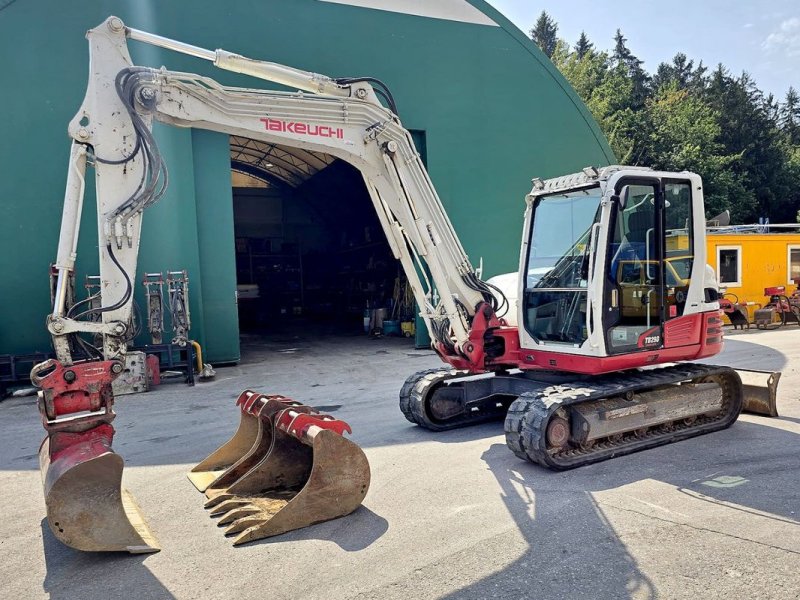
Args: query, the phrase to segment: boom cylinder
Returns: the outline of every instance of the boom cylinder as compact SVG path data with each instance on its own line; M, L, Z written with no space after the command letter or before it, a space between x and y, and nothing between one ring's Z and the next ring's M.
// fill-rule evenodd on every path
M133 28L126 28L126 34L131 39L210 61L219 68L251 76L306 91L346 97L351 96L349 87L337 84L331 77L270 62L252 59L221 49L213 51Z

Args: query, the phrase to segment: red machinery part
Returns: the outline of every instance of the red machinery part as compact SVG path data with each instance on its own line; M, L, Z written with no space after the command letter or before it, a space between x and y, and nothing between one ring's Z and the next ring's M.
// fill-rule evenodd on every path
M146 369L148 378L151 386L156 386L160 385L160 363L158 355L147 355L146 360Z
M285 432L301 440L305 435L311 426L315 426L321 429L330 430L342 435L346 432L353 433L350 427L346 422L336 419L330 415L316 414L306 414L298 413L291 409L285 409L276 417L275 426Z
M42 389L39 393L39 408L45 429L49 432L60 431L83 431L100 423L109 423L114 419L111 382L123 371L123 364L117 360L101 361L92 361L66 366L53 359L35 365L31 373L31 382Z
M111 449L115 429L110 423L114 419L112 382L124 370L121 361L89 361L66 366L55 360L49 360L35 366L31 373L31 381L40 388L39 407L47 434L39 450L39 459L49 526L54 535L65 544L82 551L125 551L133 553L157 552L158 545L132 498L121 486L123 460Z

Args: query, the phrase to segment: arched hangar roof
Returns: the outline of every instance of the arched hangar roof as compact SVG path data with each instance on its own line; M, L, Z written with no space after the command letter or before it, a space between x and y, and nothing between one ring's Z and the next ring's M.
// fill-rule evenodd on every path
M69 143L64 131L83 100L89 67L85 32L114 13L130 26L209 49L219 48L336 77L373 76L385 82L395 96L402 124L411 131L459 237L475 265L482 259L486 276L517 269L523 200L533 177L547 178L615 162L611 150L585 107L543 53L515 26L483 0L266 0L224 3L217 0L140 0L124 3L114 0L68 3L58 0L3 4L0 20L0 65L6 81L14 83L0 99L4 113L3 134L15 143L0 145L0 161L8 175L0 179L0 256L11 257L0 274L8 288L27 300L6 311L15 314L14 323L0 329L0 350L10 354L49 349L49 339L41 320L50 307L46 280L29 274L47 273L59 234ZM170 189L145 216L139 265L142 272L188 269L192 286L192 335L207 349L210 362L235 360L238 347L235 298L235 268L230 171L233 148L235 167L248 170L272 163L276 180L289 185L324 167L325 158L287 148L263 148L213 132L172 128L157 123L155 131L170 172ZM217 69L206 61L130 41L129 47L135 64L202 74L229 86L260 87L264 82ZM90 184L78 252L77 280L97 272L97 232Z

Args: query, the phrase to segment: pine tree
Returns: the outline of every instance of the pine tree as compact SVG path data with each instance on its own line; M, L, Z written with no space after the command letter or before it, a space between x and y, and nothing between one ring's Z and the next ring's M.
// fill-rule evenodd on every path
M656 74L652 77L651 86L654 92L663 86L671 83L675 83L679 89L691 89L696 92L704 89L706 81L706 68L701 61L696 69L694 67L694 60L688 60L686 55L682 53L677 53L671 63L660 63L657 69Z
M580 37L577 42L574 48L579 60L583 59L589 53L593 52L594 46L589 40L584 31L582 31Z
M630 51L626 45L627 40L622 34L620 29L617 29L614 37L615 43L615 47L612 55L612 59L618 67L623 65L627 66L628 62L632 56Z
M800 145L800 96L794 87L790 86L784 103L779 112L779 122L781 127L786 133L791 144Z
M614 39L615 41L615 47L612 56L612 63L619 72L630 78L632 84L631 99L631 109L636 110L642 108L648 95L649 77L643 68L643 61L634 55L626 45L627 40L623 35L620 29L617 29Z
M555 51L558 39L557 36L558 27L554 20L543 10L532 30L528 33L532 39L548 57L552 57L554 51Z

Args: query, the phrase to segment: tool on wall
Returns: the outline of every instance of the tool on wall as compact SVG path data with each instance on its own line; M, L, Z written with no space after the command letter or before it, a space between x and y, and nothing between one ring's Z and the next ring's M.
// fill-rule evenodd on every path
M188 333L191 327L189 303L189 290L188 286L189 282L188 275L186 270L179 271L167 271L167 282L169 302L169 306L173 335L172 343L182 346L185 346L188 341Z
M161 272L146 272L142 281L145 291L147 306L147 321L152 343L148 350L162 358L169 357L163 368L168 369L175 366L173 358L174 346L184 350L177 352L181 357L186 356L185 361L181 358L177 361L187 366L187 379L193 379L192 369L188 368L192 360L192 351L197 363L196 372L201 380L212 379L216 374L212 366L202 362L202 351L199 343L188 338L191 325L189 303L189 281L186 269L177 271L167 271L168 310L171 317L171 328L174 336L170 343L163 344L164 320L164 299L163 294L164 278Z
M161 344L163 339L164 321L163 290L163 279L162 275L159 271L158 273L145 273L142 283L145 288L148 330L153 344Z

